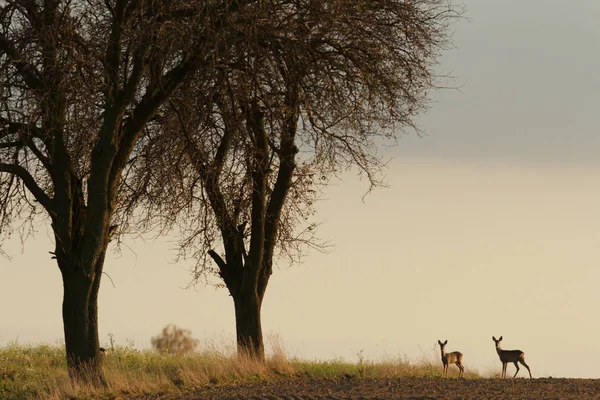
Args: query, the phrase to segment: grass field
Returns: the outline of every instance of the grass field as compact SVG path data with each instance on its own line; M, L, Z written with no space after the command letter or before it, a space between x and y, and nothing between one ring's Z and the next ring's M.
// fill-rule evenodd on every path
M351 363L338 360L326 361L312 361L288 358L280 346L276 344L264 364L236 357L233 351L223 351L214 346L190 355L180 356L162 355L150 350L141 351L125 346L113 346L104 357L104 367L107 383L107 387L99 388L72 383L68 376L63 346L40 345L30 346L13 344L0 348L0 399L19 399L121 399L145 397L192 397L197 391L208 386L217 387L274 383L292 380L350 380L406 377L427 378L441 377L441 363L434 354L413 362L400 358L374 362L363 359L362 353L357 354L357 362ZM465 378L480 378L479 373L466 369ZM458 370L452 365L450 375L455 376Z

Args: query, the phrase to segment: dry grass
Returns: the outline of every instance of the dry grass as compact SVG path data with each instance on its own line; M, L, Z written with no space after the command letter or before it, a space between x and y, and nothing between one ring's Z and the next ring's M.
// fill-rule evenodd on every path
M46 345L24 346L13 344L0 349L0 398L21 399L37 398L44 399L111 399L132 398L140 396L175 396L188 394L207 385L231 385L287 379L356 377L361 378L426 377L441 377L441 362L433 362L433 355L413 363L401 357L376 362L367 360L359 353L357 363L350 363L339 360L327 361L309 361L288 357L277 338L270 341L270 351L265 363L259 363L247 358L237 358L232 346L216 346L210 343L202 346L203 350L189 355L177 356L160 354L154 351L139 351L130 347L114 346L105 356L104 364L107 386L100 388L73 383L68 377L63 347ZM481 377L476 373L467 371L467 378Z

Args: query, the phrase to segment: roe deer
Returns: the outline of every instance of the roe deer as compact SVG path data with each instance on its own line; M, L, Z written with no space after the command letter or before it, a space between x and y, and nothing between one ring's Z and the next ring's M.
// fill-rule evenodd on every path
M443 376L447 378L448 372L448 364L456 364L459 369L459 373L458 378L462 377L464 373L464 368L462 365L463 354L457 351L449 353L445 353L445 347L448 341L447 340L443 343L439 340L438 340L441 350L441 358L443 363L444 369Z
M501 350L500 343L503 339L502 335L498 340L493 335L492 338L496 345L496 350L503 365L502 372L502 378L503 380L506 376L507 363L511 362L515 364L516 370L515 374L513 377L514 380L520 369L517 363L520 363L528 369L530 380L532 377L530 369L526 363L524 358L525 356L524 352L520 350Z

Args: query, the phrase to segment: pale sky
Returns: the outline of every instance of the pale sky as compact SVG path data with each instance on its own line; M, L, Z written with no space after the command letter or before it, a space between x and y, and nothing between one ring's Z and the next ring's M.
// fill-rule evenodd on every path
M438 357L437 339L448 340L448 350L462 350L465 365L486 372L502 370L491 336L504 336L503 348L523 350L534 377L598 377L597 360L600 356L600 321L598 317L600 270L600 100L600 3L596 0L466 0L468 20L455 23L455 48L441 58L440 73L451 73L457 79L443 83L461 88L434 93L430 111L417 120L427 137L405 136L385 154L393 157L386 172L388 187L361 199L368 186L350 173L327 190L318 206L319 234L335 244L328 255L309 251L302 265L278 265L267 289L262 316L264 333L279 335L288 353L308 359L344 358L356 362L359 350L370 360L406 356L413 359ZM100 293L100 338L105 345L111 333L119 345L133 341L137 348L150 347L150 338L169 322L191 330L196 338L230 344L235 336L233 303L225 290L197 285L195 289L183 289L189 282L188 263L173 264L173 243L165 239L155 241L129 240L120 257L110 252L104 267L116 286L104 277ZM0 259L0 346L16 340L22 343L55 342L62 339L62 284L58 268L48 253L53 247L44 221L35 237L26 243L23 254L18 240L5 246L14 259Z

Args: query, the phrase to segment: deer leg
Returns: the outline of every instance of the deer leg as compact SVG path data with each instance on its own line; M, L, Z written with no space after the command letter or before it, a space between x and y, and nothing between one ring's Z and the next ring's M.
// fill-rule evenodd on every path
M459 369L459 374L458 376L459 378L463 376L464 374L464 368L461 363L457 363L457 365Z
M518 361L520 362L520 363L526 367L529 373L530 377L531 380L532 378L532 377L530 369L526 363L525 363L524 359L522 359Z
M506 363L503 363L502 372L502 379L504 379L505 378L507 365Z
M518 373L520 369L518 365L518 362L516 361L514 361L514 364L516 368L516 371L513 377L513 379L515 378Z
M448 364L447 363L445 364L444 365L443 377L447 378Z

